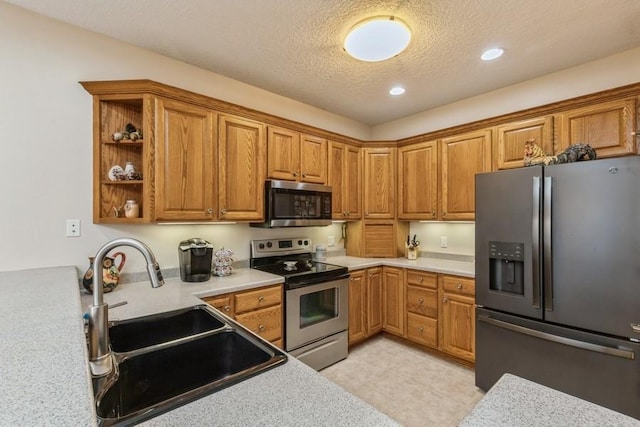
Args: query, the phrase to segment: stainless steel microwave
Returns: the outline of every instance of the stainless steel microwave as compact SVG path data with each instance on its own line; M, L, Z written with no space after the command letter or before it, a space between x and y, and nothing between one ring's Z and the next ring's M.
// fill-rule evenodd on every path
M265 185L265 221L261 223L252 223L251 226L272 228L279 227L324 226L331 224L332 204L332 187L316 184L277 180L266 180Z

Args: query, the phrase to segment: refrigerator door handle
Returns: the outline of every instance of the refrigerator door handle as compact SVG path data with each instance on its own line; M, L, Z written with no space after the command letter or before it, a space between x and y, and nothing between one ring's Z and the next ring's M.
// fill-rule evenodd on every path
M533 307L539 309L540 307L540 260L539 256L540 226L540 195L541 189L539 176L534 176L533 181L532 202L533 200L532 217L532 303Z
M557 343L582 349L632 360L636 359L634 351L619 348L615 348L555 335L532 329L495 319L485 315L479 315L478 320L482 322L518 333Z
M544 232L543 239L543 249L544 257L543 261L544 273L544 302L546 311L553 311L553 296L552 251L552 177L544 177L543 202L543 228Z

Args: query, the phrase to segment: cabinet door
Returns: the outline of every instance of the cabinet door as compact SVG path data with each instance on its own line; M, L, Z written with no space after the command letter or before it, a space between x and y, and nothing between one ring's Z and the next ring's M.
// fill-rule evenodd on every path
M450 138L442 139L441 172L441 220L475 220L475 174L490 171L491 164L490 159L492 130L481 130Z
M215 192L214 177L214 115L210 110L171 100L158 99L157 103L155 202L155 220L209 220L214 218L215 212L214 196Z
M362 340L367 337L366 328L366 302L367 298L365 274L364 270L351 272L349 287L349 325L348 336L349 345Z
M494 142L493 155L493 170L507 169L524 167L524 146L526 141L534 137L536 142L548 155L553 155L553 118L549 116L504 125L497 127L497 135Z
M391 219L395 217L395 182L396 148L364 148L364 219Z
M347 218L347 210L344 203L345 199L346 165L347 160L346 151L346 145L339 142L329 141L328 150L328 176L327 185L332 186L332 218L338 220L343 220Z
M383 330L390 333L401 336L404 334L404 279L403 270L398 268L385 266L383 269L383 309L382 317L383 321Z
M352 220L358 220L362 218L362 159L360 149L354 146L346 145L346 163L344 175L343 200L343 204L347 212L347 219Z
M272 179L293 180L297 180L299 176L300 158L300 134L286 129L274 127L269 127L267 139L267 177Z
M471 361L475 361L475 331L474 298L463 296L456 294L444 293L441 306L441 350L455 356Z
M241 324L266 340L271 341L279 340L282 336L282 304L273 306L258 310L248 312L236 315L236 320Z
M437 170L438 164L437 141L430 141L400 148L398 154L398 219L413 220L437 220L438 175Z
M636 100L632 98L598 104L569 111L558 115L559 119L559 140L555 155L561 152L571 145L581 143L588 144L596 150L598 158L613 157L637 153L634 136L636 117Z
M301 175L299 178L301 181L326 185L327 179L327 140L322 138L302 134L300 140L300 171Z
M383 282L382 267L367 269L367 289L368 293L367 322L367 336L373 335L381 331L383 323L382 320L382 284Z
M219 119L218 152L218 183L219 187L218 198L219 219L224 220L264 220L264 192L265 170L265 137L264 124L234 116L221 115Z

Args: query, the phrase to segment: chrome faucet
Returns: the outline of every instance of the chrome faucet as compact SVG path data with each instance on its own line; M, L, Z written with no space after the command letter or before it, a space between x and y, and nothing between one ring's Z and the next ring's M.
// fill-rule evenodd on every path
M98 250L94 262L93 289L93 303L89 308L88 330L89 340L89 363L93 377L100 377L109 374L113 367L108 335L108 305L103 302L103 282L102 267L103 261L109 251L119 246L130 246L140 251L144 256L147 262L147 270L152 288L158 288L164 284L162 273L153 253L147 245L135 239L129 238L118 238L107 243Z

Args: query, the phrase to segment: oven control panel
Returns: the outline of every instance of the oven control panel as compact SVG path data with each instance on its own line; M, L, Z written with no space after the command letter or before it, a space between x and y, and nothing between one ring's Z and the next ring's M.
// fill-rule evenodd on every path
M311 239L307 237L300 238L273 239L253 240L251 242L251 257L255 258L271 256L306 253L311 252L312 244Z

